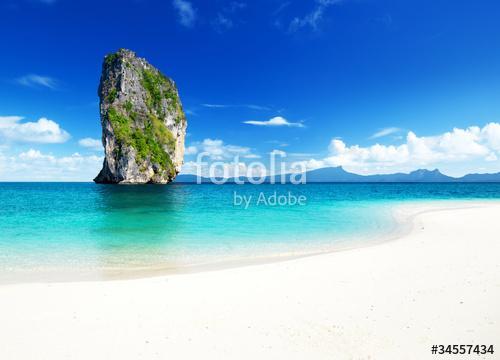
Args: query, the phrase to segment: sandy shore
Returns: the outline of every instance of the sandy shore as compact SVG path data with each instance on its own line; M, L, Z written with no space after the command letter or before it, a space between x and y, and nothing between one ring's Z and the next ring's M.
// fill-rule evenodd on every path
M393 359L500 359L500 202L490 202L453 210L426 212L415 217L413 231L399 239L374 246L274 263L197 273L118 281L4 285L0 287L0 359L121 359ZM495 355L431 355L430 348L432 344L495 344Z

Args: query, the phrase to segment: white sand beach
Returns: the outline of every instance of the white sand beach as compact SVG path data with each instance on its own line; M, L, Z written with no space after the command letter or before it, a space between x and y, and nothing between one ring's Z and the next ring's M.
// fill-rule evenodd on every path
M398 239L367 247L279 262L188 274L181 274L129 280L0 285L0 360L113 359L375 359L500 359L500 202L474 203L457 209L425 212L415 217L412 231ZM432 344L494 344L496 352L492 355L431 355Z

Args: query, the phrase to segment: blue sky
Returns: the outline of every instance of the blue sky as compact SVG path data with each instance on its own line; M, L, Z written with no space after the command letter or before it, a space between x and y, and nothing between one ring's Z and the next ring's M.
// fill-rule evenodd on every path
M432 1L320 0L300 1L270 0L265 1L111 0L2 0L0 7L0 180L92 180L102 163L102 150L93 140L100 140L97 89L103 56L122 47L132 49L176 81L188 119L186 172L199 151L209 150L226 160L239 153L245 162L260 158L264 163L272 150L284 151L289 161L303 161L309 168L340 165L357 173L390 172L439 167L445 173L459 175L469 172L500 172L500 5L497 1Z

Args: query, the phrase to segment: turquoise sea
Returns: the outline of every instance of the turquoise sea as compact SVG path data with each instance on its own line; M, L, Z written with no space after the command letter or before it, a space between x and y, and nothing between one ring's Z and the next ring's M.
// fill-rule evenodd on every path
M97 185L92 183L0 183L0 280L7 280L11 277L58 277L70 278L78 276L93 278L106 273L125 274L153 269L160 271L181 271L194 266L288 255L297 255L331 250L340 245L348 246L357 241L369 242L395 230L397 226L392 210L396 205L408 202L500 199L500 183L474 184L320 184L294 185L205 185L185 184L130 186ZM306 198L304 205L284 203L280 205L264 204L263 198L272 202L272 194ZM233 204L235 195L250 199L248 207Z

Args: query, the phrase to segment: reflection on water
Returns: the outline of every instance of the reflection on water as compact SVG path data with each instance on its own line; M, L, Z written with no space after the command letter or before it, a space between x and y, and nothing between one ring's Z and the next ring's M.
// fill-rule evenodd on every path
M119 268L121 264L140 266L146 266L152 255L157 254L164 248L175 247L176 236L186 225L181 215L184 211L187 199L186 192L170 186L154 186L150 185L130 186L120 186L96 185L96 203L99 207L98 211L100 215L91 230L91 234L96 251L96 260L101 268ZM169 266L176 266L170 262Z
M145 247L159 245L170 239L174 239L176 234L181 231L184 225L181 215L186 204L186 191L174 191L173 187L167 186L115 186L97 185L97 191L96 202L100 216L92 230L93 234L98 241L97 245L103 249L111 250L129 246Z

